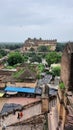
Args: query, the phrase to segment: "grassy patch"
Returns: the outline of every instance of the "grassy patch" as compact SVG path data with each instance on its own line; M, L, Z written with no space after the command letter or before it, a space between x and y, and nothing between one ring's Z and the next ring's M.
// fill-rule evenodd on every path
M24 69L20 69L19 71L14 73L13 76L15 78L19 78L21 74L25 73L24 72Z
M15 69L17 67L11 66L7 66L4 68L9 69Z

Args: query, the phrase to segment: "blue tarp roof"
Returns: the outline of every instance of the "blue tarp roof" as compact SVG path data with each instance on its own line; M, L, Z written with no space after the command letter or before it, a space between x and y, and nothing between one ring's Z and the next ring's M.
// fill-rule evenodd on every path
M13 92L17 92L30 93L35 93L35 88L28 88L24 87L26 88L15 87L7 86L5 89L5 91Z

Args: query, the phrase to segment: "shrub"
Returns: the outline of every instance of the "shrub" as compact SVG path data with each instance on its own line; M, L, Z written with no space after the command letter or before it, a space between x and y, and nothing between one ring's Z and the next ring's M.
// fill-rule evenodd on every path
M60 89L65 89L65 86L63 82L59 82L61 83L59 85Z
M9 54L8 59L8 64L11 66L16 65L14 64L22 63L24 60L22 55L18 52L13 52Z

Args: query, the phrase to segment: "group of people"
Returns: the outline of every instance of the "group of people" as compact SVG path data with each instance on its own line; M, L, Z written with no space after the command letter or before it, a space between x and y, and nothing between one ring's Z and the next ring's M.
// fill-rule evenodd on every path
M17 118L17 119L21 119L23 116L23 112L19 112ZM2 130L6 130L6 126L7 125L3 124ZM16 111L14 110L13 110L13 111L14 116ZM2 119L4 119L4 116L2 116Z
M23 113L21 112L19 112L17 118L20 119L23 117Z
M17 118L17 119L21 119L23 117L23 113L21 112L19 112ZM16 112L14 109L13 112L14 116Z

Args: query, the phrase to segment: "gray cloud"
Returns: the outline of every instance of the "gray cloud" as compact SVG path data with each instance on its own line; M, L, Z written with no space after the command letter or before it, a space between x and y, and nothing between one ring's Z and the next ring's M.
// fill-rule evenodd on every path
M59 40L71 40L69 39L73 40L72 34L73 26L73 14L72 16L73 8L73 0L60 0L62 1L56 0L44 0L46 1L40 0L0 0L0 34L1 36L0 41L22 41L28 37L41 37L47 39L52 38L56 38Z

